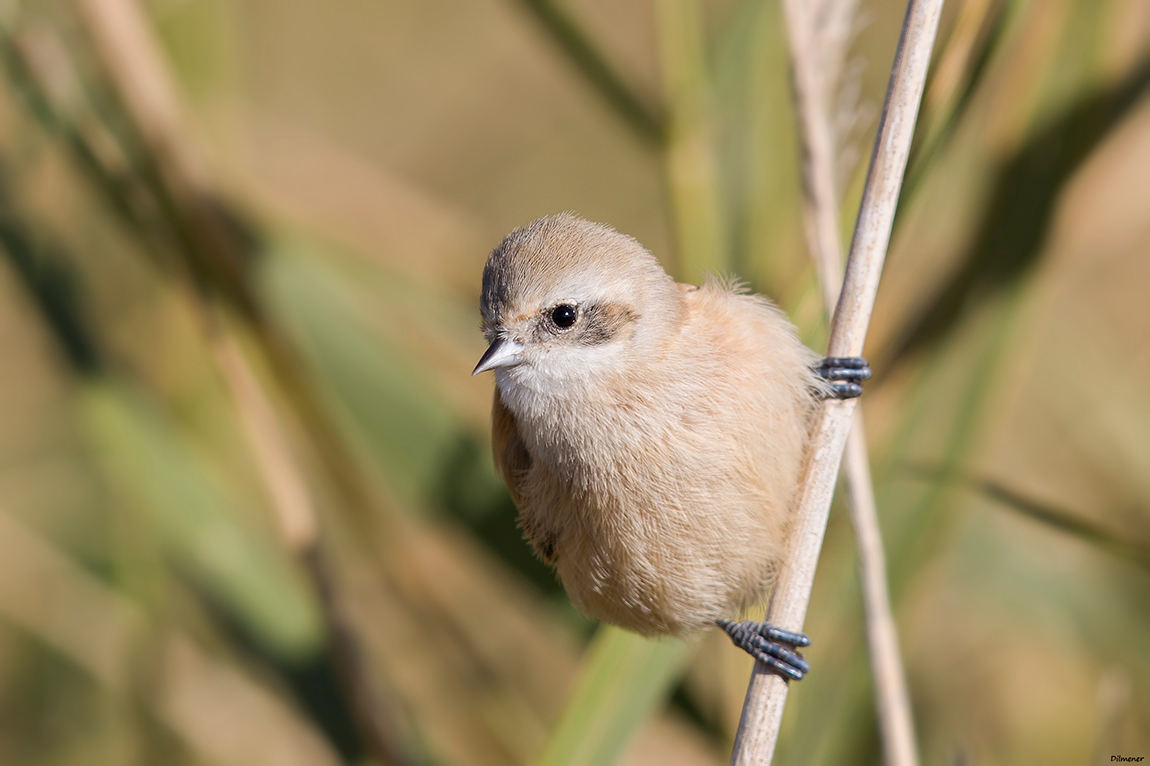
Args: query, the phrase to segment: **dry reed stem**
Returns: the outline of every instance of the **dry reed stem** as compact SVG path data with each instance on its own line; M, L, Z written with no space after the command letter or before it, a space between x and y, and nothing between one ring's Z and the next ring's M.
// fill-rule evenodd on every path
M280 533L287 547L298 555L316 545L318 531L316 515L309 493L295 464L286 435L272 406L243 354L229 335L217 327L209 331L212 354L234 401L244 432L270 498Z
M713 129L710 119L709 91L702 12L697 0L658 0L654 6L660 65L669 115L664 154L666 181L674 226L676 258L675 274L683 280L693 282L712 272L723 271L728 250L723 222L718 163L714 150Z
M800 0L784 0L784 12L791 52L793 88L803 150L803 177L806 200L804 211L808 239L828 312L836 305L842 278L842 249L839 232L839 198L836 181L837 150L834 124L830 114L830 100L843 70L857 0L828 0L819 4Z
M367 683L368 673L357 641L353 633L331 570L320 548L316 510L283 428L270 401L243 353L218 320L210 318L207 327L212 354L235 404L246 436L274 510L279 530L286 544L304 563L317 590L328 636L339 668L339 676L360 732L373 755L384 764L404 764L412 761L403 751L395 724L399 716Z
M861 356L875 299L937 29L944 0L910 0L894 64L860 208L842 290L836 305L827 355L831 356ZM827 400L820 408L813 424L789 557L782 569L767 612L767 619L784 629L802 630L840 462L850 429L856 400ZM756 662L748 689L731 760L734 766L767 765L773 759L789 684Z
M826 0L822 4L791 0L783 0L791 52L793 87L803 152L805 215L809 249L824 296L828 319L837 303L842 279L842 248L839 234L840 198L836 183L838 154L832 116L833 95L842 76L857 0ZM845 454L843 471L848 488L850 514L855 534L866 623L866 632L885 760L887 766L914 766L918 763L912 714L889 596L884 553L866 446L862 411L856 409Z
M866 616L866 632L879 722L886 765L891 766L916 766L918 759L912 710L890 599L886 571L886 562L871 477L862 412L856 408L844 456L844 471L847 481L851 519L856 535L861 585Z
M77 0L76 6L99 61L125 111L159 183L156 191L188 251L188 261L199 259L215 286L230 298L260 334L265 352L281 372L292 364L280 337L266 325L242 269L243 252L213 205L214 190L203 164L183 129L183 119L166 64L136 0ZM343 609L333 574L320 546L316 512L307 487L273 407L241 352L227 337L213 311L211 298L197 291L204 304L205 332L224 378L240 412L248 438L276 512L282 536L305 565L315 585L341 681L365 747L383 764L403 764L411 761L400 744L393 710L369 684L359 645ZM312 401L306 391L294 399L305 409ZM324 424L309 411L303 413L314 428Z
M129 118L129 124L144 147L145 172L157 176L156 192L161 209L176 213L171 217L177 236L200 256L199 268L250 317L260 316L243 272L243 258L234 235L216 207L207 169L185 129L183 115L161 52L136 0L76 0L75 6L99 62Z

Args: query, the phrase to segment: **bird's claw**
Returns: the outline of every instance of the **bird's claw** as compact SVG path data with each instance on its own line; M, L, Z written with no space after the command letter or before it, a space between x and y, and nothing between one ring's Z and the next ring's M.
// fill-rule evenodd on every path
M818 376L827 382L830 392L829 398L844 399L856 398L862 394L862 382L870 378L872 373L866 360L860 357L827 357L820 361L813 369Z
M767 622L757 621L734 622L726 620L720 620L715 623L726 632L735 645L747 652L770 669L785 678L793 680L801 680L810 670L810 666L800 653L787 647L804 647L810 645L810 639L804 634L783 630Z

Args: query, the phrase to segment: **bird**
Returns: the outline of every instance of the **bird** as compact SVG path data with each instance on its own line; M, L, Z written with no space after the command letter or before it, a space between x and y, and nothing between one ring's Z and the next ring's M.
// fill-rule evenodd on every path
M765 297L749 294L735 281L709 277L699 286L676 283L655 257L634 238L569 213L542 217L509 233L491 252L483 269L480 307L482 330L489 345L472 374L493 371L492 448L497 469L519 511L519 525L540 559L554 567L573 604L588 616L644 636L690 636L717 625L741 648L785 678L799 680L810 670L799 649L810 644L809 637L761 621L732 619L765 602L783 557L802 468L809 422L820 398L857 396L870 370L860 358L817 360L784 313Z

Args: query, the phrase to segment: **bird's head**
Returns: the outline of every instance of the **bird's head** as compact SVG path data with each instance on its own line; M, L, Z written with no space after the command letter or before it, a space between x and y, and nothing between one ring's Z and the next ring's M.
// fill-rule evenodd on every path
M574 381L593 381L601 375L619 372L639 356L660 353L682 320L683 303L680 291L652 254L632 238L569 214L544 217L512 232L490 254L483 275L481 306L483 331L490 345L472 374L496 369L501 386L508 380L540 391Z

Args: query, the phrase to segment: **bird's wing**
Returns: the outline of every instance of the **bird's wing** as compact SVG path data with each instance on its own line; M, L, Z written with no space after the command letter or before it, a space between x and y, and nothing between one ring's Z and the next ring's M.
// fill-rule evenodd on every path
M520 485L525 474L532 467L532 459L520 434L513 415L502 402L497 387L494 393L492 419L492 443L494 459L497 470L507 486L516 505L522 508Z
M493 454L497 470L503 479L519 511L521 528L543 562L553 565L557 563L557 546L558 536L545 517L539 514L537 502L528 502L524 495L525 478L533 465L533 460L520 433L514 416L501 400L498 389L496 389L493 402L492 433Z

